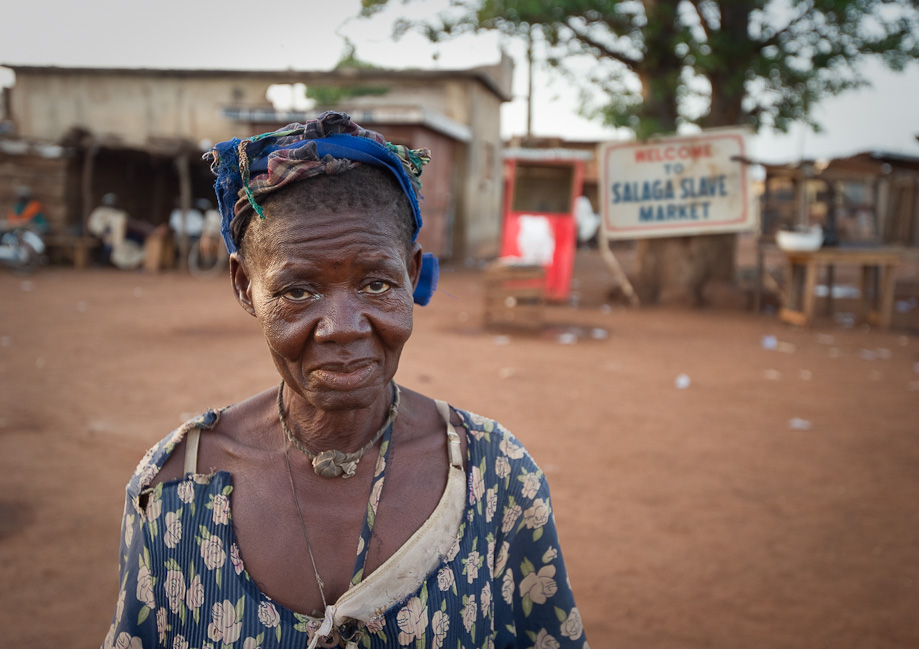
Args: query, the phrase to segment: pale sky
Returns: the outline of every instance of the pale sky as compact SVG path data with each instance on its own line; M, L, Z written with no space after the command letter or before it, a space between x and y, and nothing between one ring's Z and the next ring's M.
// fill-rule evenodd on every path
M328 70L339 60L344 48L343 34L355 43L358 57L384 67L458 69L497 63L502 45L513 55L520 56L523 48L492 33L431 45L421 36L409 35L394 43L389 28L395 17L424 15L444 6L448 0L417 0L406 5L396 0L392 9L371 20L349 20L359 13L359 0L276 2L271 6L283 8L269 14L242 0L159 0L153 3L130 0L45 1L6 3L0 28L0 62L35 65L111 67ZM913 65L904 73L894 74L875 64L866 66L874 87L827 100L814 113L826 130L820 136L800 125L784 136L763 132L754 139L754 158L776 162L851 154L872 149L919 156L919 109L919 65ZM559 136L571 139L619 139L622 135L576 116L577 92L549 73L539 70L534 76L534 133L539 136ZM526 69L521 58L515 70L515 101L503 106L502 131L506 137L526 132ZM0 68L0 85L12 85L12 74Z

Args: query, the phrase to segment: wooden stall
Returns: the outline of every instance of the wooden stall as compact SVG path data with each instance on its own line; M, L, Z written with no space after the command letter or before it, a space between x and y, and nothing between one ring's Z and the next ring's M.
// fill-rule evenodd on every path
M845 158L803 162L793 165L765 165L766 175L761 202L761 231L758 244L756 309L760 304L763 285L777 293L782 305L780 316L786 322L811 326L816 313L817 291L826 296L826 315L833 315L834 284L840 279L836 272L847 273L858 283L859 301L858 311L864 321L886 328L891 324L894 302L898 291L897 268L902 260L919 257L919 158L892 154L864 153ZM780 251L776 246L776 233L782 230L800 230L817 226L823 231L823 245L816 251ZM778 257L783 260L781 265L786 274L784 287L770 275L766 259Z

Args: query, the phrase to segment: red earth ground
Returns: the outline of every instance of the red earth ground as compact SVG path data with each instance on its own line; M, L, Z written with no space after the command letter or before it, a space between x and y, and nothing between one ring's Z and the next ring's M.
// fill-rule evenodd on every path
M563 547L591 646L651 649L735 648L919 648L919 312L905 302L890 333L823 318L812 331L784 326L771 315L739 310L684 311L605 304L611 280L596 252L580 252L576 276L578 304L548 308L549 326L540 334L499 333L482 328L482 275L474 269L447 268L434 303L416 312L416 328L396 377L402 384L502 421L524 442L549 477ZM99 269L84 272L48 267L29 277L0 274L0 647L81 648L100 646L115 606L118 537L124 485L144 450L191 414L241 399L278 381L255 322L234 303L227 280L199 281L175 272L156 276ZM681 373L690 385L675 387Z

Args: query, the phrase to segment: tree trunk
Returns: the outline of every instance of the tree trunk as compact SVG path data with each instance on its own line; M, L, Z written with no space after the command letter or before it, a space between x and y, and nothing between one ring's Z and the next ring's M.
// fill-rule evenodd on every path
M638 242L637 292L643 303L696 307L729 301L734 304L739 301L733 290L735 266L736 234L720 234L688 237L645 239Z
M638 272L636 288L643 303L651 304L657 303L698 307L715 304L740 305L743 301L735 281L737 237L734 233L686 237L649 239L638 241ZM716 52L712 58L724 62L720 68L710 71L708 76L712 86L711 110L703 122L706 127L739 125L742 119L742 100L745 92L744 79L747 60L737 61L750 53L751 44L746 35L750 6L721 2L719 6L722 27L708 43ZM657 43L655 51L668 51L664 43ZM660 6L654 2L646 5L646 11ZM659 34L663 38L672 38L674 34ZM652 14L649 10L648 19L651 25ZM655 100L646 93L645 100ZM654 88L653 81L645 88ZM646 76L640 75L644 85ZM676 25L665 20L666 25ZM651 63L662 65L659 60Z
M684 64L673 46L679 40L681 27L677 16L675 3L643 0L647 23L644 32L645 45L643 57L634 70L642 85L642 103L638 136L642 138L650 135L676 131L679 100L678 93L680 75Z

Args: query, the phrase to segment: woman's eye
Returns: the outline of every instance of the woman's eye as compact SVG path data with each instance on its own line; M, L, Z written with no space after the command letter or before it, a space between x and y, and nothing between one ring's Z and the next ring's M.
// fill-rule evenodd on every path
M392 287L387 282L381 281L374 281L369 283L364 287L364 291L368 293L375 294L380 294L384 293Z
M299 288L294 288L287 291L282 295L287 299L294 302L298 302L308 300L312 295L309 291Z

